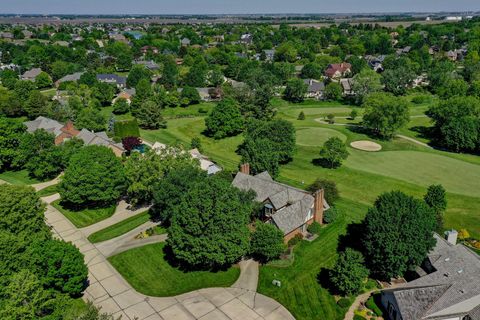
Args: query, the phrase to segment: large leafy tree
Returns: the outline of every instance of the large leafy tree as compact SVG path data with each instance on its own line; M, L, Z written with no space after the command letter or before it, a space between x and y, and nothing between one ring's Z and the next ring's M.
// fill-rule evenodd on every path
M198 166L192 165L184 165L186 166L171 167L165 171L164 175L157 183L153 185L153 205L150 211L154 218L158 218L168 225L175 207L179 205L183 194L187 193L193 185L199 181L206 179L206 172L201 170Z
M143 203L150 203L153 198L153 194L157 184L170 170L190 164L194 165L189 153L185 152L181 149L170 147L166 147L162 149L153 151L148 151L143 155L137 152L132 153L129 158L125 161L125 171L127 182L127 194L131 204L135 205Z
M231 186L229 182L224 179L213 176L195 183L182 197L178 205L173 208L173 214L168 232L169 236L167 242L177 260L188 266L212 268L231 265L240 259L248 250L249 231L247 227L252 209L252 202L253 198L251 194L247 194Z
M40 89L52 86L53 83L51 78L50 75L45 72L42 71L35 79L35 84L38 89Z
M473 151L478 150L480 138L480 99L473 97L463 97L460 96L441 101L437 104L429 108L427 115L434 120L434 138L441 144L457 152L462 151Z
M79 129L83 129L84 128L96 132L100 131L104 131L106 126L106 119L104 115L96 108L92 107L88 107L81 110L78 114L75 122L75 126Z
M442 86L440 86L437 90L438 95L443 99L447 99L456 96L464 96L466 95L468 90L469 90L469 85L465 80L461 79L449 79L449 80L445 82Z
M374 206L370 208L363 222L363 236L362 240L366 260L372 273L379 278L387 280L393 277L403 276L407 270L411 270L420 265L435 243L433 235L436 225L435 215L434 211L422 201L398 191L393 191L379 196L375 202Z
M246 139L242 146L241 151L242 158L241 163L250 163L250 169L252 174L257 174L266 171L273 177L277 177L279 173L279 168L280 156L277 150L271 141L267 138L258 138L256 139Z
M19 154L18 148L23 136L23 134L27 131L25 126L20 119L11 119L4 117L0 117L0 170L9 169L15 168Z
M344 295L355 295L359 293L363 287L363 283L369 275L369 272L365 265L364 257L361 253L350 248L346 248L346 250L340 253L332 270L330 270L330 280L338 292Z
M415 73L411 69L406 66L403 66L392 69L385 70L382 74L382 81L385 86L385 90L392 93L396 95L404 95L408 87L415 78Z
M442 185L432 185L428 187L427 192L424 197L425 203L429 206L435 211L437 224L436 229L437 233L442 233L443 229L443 215L445 210L447 206L446 191Z
M252 139L252 140L263 139L268 139L278 153L280 162L285 163L291 160L296 150L296 137L295 130L291 122L280 120L262 121L253 120L248 123L245 137L245 141Z
M334 181L317 178L308 188L308 191L313 192L315 192L321 189L325 190L324 191L324 197L327 202L332 206L339 198L339 192L335 182Z
M151 71L147 69L144 65L139 64L135 64L131 69L128 75L127 80L127 86L131 88L135 88L140 80L145 79L149 81L150 81L151 75Z
M44 222L44 214L45 206L36 194L33 188L25 186L17 186L4 184L0 186L0 198L3 199L0 203L0 230L4 230L15 234L19 237L23 237L29 235L39 235L40 237L44 237L50 233Z
M53 239L45 241L38 241L29 248L28 255L31 258L30 263L45 286L49 288L54 288L62 293L66 293L72 296L79 296L86 286L88 274L88 270L83 260L83 256L73 244L58 240Z
M324 144L320 151L320 155L325 161L329 163L331 169L340 166L343 160L347 159L349 154L345 144L342 140L337 137L330 137Z
M390 139L394 136L396 131L406 125L410 119L409 114L408 103L403 98L392 96L394 95L383 93L375 93L368 96L365 100L364 104L365 112L363 118L364 125L383 138Z
M305 99L305 96L307 92L308 87L304 82L303 80L296 78L292 79L290 79L287 83L285 90L284 95L285 100L296 103L301 102Z
M40 91L36 90L30 92L29 96L24 106L25 111L30 119L34 119L39 116L41 115L45 115L47 113L48 101L47 97L44 96Z
M35 274L28 270L23 270L12 276L9 285L4 290L4 303L0 303L0 318L6 320L25 319L23 320L52 319L62 319L64 314L65 298L51 290L45 289L40 280Z
M160 104L155 101L151 100L147 100L141 104L139 108L136 110L135 114L139 122L139 126L145 129L157 129L166 127L166 122L162 115L162 109Z
M272 224L260 222L257 222L256 225L255 230L252 234L250 244L250 253L262 262L266 262L278 258L282 254L285 249L284 239L283 234L277 227Z
M59 192L63 200L73 205L83 205L92 204L101 205L112 204L122 195L125 188L125 174L124 169L120 161L108 147L92 145L83 148L73 155L63 177L59 187Z
M230 99L226 99L216 105L205 121L208 133L216 139L221 139L229 136L233 136L241 132L243 128L244 122L243 118L241 114L238 106L234 100Z
M381 76L377 73L370 69L364 69L352 78L352 90L355 94L356 102L360 105L368 95L372 93L380 91L382 89L381 80Z

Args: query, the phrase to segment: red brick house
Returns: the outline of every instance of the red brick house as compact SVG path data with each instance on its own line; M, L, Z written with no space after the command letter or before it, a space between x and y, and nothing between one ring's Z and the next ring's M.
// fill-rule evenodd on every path
M325 72L325 75L330 78L341 78L345 76L347 74L351 72L352 67L350 63L342 62L344 63L336 64L329 64Z
M284 233L284 241L287 242L298 234L305 234L307 231L307 227L315 221L323 225L323 212L328 210L329 206L324 198L324 193L323 189L317 191L312 194L303 190L299 189L274 181L267 171L253 176L249 174L250 169L248 164L243 164L234 179L232 185L243 191L253 190L256 194L256 200L264 205L262 218L265 222L272 223Z

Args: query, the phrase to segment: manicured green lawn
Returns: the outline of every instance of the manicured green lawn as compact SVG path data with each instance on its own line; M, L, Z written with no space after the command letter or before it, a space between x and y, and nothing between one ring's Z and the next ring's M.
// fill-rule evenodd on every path
M382 175L406 181L417 185L426 187L432 184L442 184L448 192L453 193L476 197L480 197L480 166L463 161L431 153L412 151L364 152L349 148L350 155L344 165L353 169Z
M56 184L54 185L52 185L38 191L37 190L37 195L40 197L44 197L52 195L56 193L58 193L58 185Z
M226 287L230 286L235 282L239 275L240 271L238 267L232 267L225 271L214 272L204 271L195 271L185 272L177 268L172 266L165 260L164 247L165 243L157 243L129 250L109 258L109 261L136 290L144 294L152 296L172 296L203 288L212 287Z
M296 132L296 136L297 140L296 141L298 145L307 146L316 146L321 147L329 138L336 137L344 141L348 138L345 135L338 131L332 129L320 128L298 128Z
M7 171L0 173L0 180L3 180L11 184L18 185L28 185L35 184L40 182L42 182L38 180L30 177L27 170L21 170L17 171Z
M313 242L302 241L295 249L293 264L287 267L278 267L267 265L261 267L258 289L259 292L273 298L288 308L298 320L318 319L343 319L345 313L348 308L342 308L338 306L333 296L319 284L317 277L322 268L331 268L335 261L337 253L338 236L344 233L347 224L353 221L359 221L366 212L366 206L343 199L337 203L337 208L340 215L336 221L322 230L319 237ZM281 287L272 286L273 279L281 280Z
M60 204L61 200L57 200L51 204L57 209L73 223L77 228L82 228L94 224L107 218L113 215L116 209L116 205L104 208L91 208L78 211L74 211L64 207Z
M339 108L337 115L347 112L343 108L351 107L336 103L307 101L301 104L292 105L280 100L275 99L279 117L292 122L297 130L297 151L290 163L281 166L280 174L277 180L304 189L318 177L335 181L343 198L338 205L343 213L342 219L327 227L315 242L301 244L296 252L294 264L290 267L282 268L270 266L262 267L260 273L259 291L276 299L286 307L299 319L343 319L344 311L337 306L333 297L315 281L320 268L331 266L336 258L336 246L338 235L344 232L346 225L353 220L360 220L378 196L382 193L393 190L399 190L418 198L422 198L428 185L434 183L442 183L448 190L447 196L448 204L444 220L445 228L467 229L473 237L480 238L480 195L478 186L480 165L480 157L475 155L459 154L429 149L403 139L395 139L391 141L380 141L351 128L321 124L314 120L325 115L324 111L330 108ZM200 137L205 154L228 170L236 171L241 158L235 152L242 139L242 135L217 141L201 134L205 127L203 117L168 120L168 129L141 132L142 137L150 141L160 141L168 144L179 142L189 145L192 137ZM358 140L373 140L382 145L382 151L377 153L368 153L349 149L351 154L345 165L337 169L328 169L313 164L319 157L320 141L333 134L343 136L347 143ZM428 105L411 107L411 114L422 114ZM414 126L424 123L428 118L412 118L410 123ZM305 120L296 120L300 109L308 110ZM282 288L272 286L271 282L274 278L282 280Z
M112 239L121 235L149 221L150 217L148 211L144 212L128 218L120 222L92 234L88 238L88 240L93 243L96 243Z

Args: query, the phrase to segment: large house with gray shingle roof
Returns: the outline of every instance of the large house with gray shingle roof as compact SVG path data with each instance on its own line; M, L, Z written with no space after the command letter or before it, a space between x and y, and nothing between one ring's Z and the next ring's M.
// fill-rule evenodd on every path
M121 143L116 143L111 139L107 136L106 132L93 132L83 128L76 137L79 139L83 140L85 145L98 145L105 146L109 148L113 151L115 155L119 157L123 154L125 150Z
M399 320L425 320L429 319L436 320L480 320L480 256L461 244L456 244L456 237L448 241L435 234L436 245L427 257L421 268L417 268L418 278L396 289L384 290L382 294L382 303L388 314L386 319Z
M240 171L233 180L232 185L241 190L247 191L252 190L256 193L256 200L264 205L263 220L273 224L279 228L284 234L284 240L287 242L298 234L306 234L308 225L315 221L322 224L324 211L330 209L327 203L324 199L324 194L323 190L319 190L312 195L308 192L274 181L267 171L253 176L249 174L249 164L243 164Z

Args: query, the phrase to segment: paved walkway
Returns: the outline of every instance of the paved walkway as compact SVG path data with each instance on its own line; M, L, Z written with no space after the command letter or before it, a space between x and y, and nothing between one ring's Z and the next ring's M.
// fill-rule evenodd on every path
M63 174L62 172L59 176L54 179L49 181L36 184L30 185L36 190L34 191L39 191L48 187L54 185L58 184L60 182L60 178Z
M253 288L254 281L246 276L255 274L255 264L247 261L240 263L242 270L248 272L236 282L239 287L223 288L207 288L172 297L150 297L139 293L133 289L109 262L99 249L88 241L85 232L76 228L73 224L51 205L47 205L45 216L47 224L51 226L55 236L75 244L84 255L89 271L89 286L85 291L84 298L101 307L103 312L113 313L116 318L121 315L123 320L132 320L136 318L140 320L191 320L195 319L208 320L237 320L262 319L273 320L294 319L287 309L274 300L243 287ZM57 199L58 195L42 198L47 204Z
M87 237L92 234L124 220L130 217L143 212L147 211L150 207L143 207L132 210L131 209L126 201L122 200L117 206L115 213L110 217L95 224L86 227L81 229L82 231Z
M375 289L370 291L369 291L358 296L356 298L353 303L348 310L344 318L344 320L353 320L354 316L354 311L359 307L361 303L365 303L373 292L378 290L379 289Z
M252 259L247 260L243 260L239 263L241 271L240 275L236 282L231 287L237 288L244 289L252 291L256 291L258 283L259 271L259 266L258 262L257 262Z

